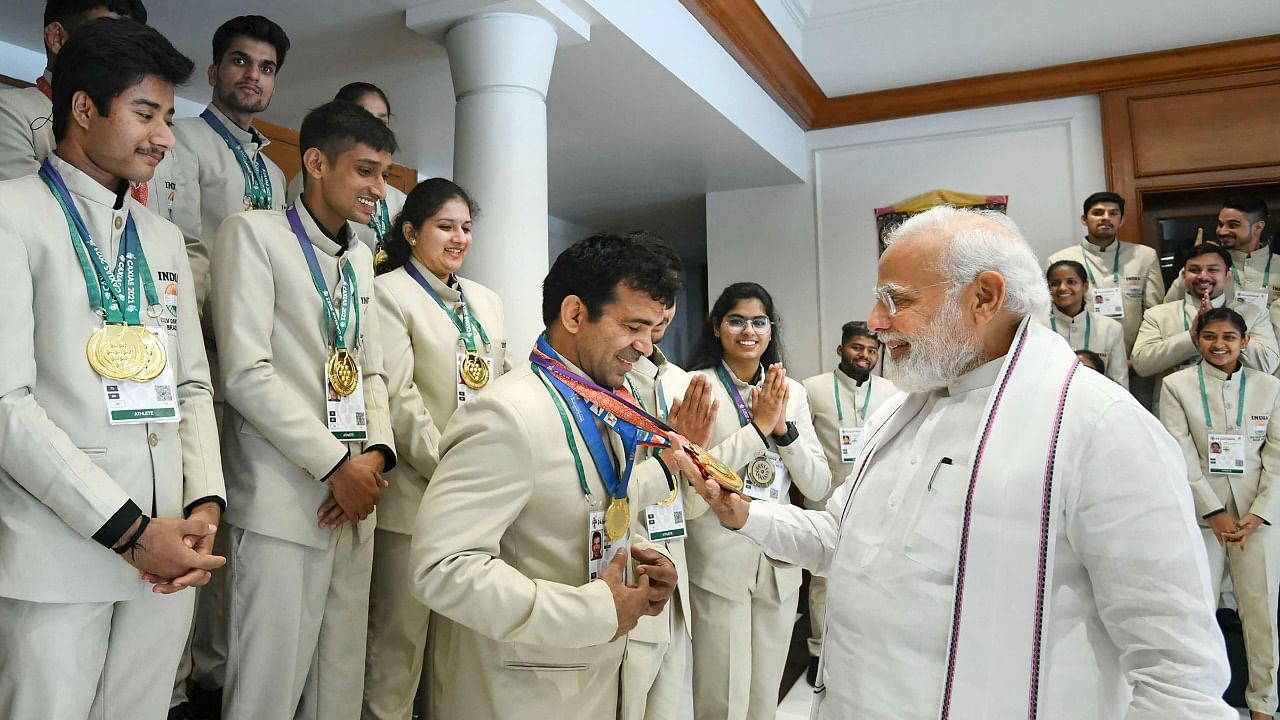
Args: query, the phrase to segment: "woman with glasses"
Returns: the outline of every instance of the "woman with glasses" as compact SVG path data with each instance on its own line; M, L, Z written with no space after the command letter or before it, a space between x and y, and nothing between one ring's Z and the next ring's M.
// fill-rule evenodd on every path
M692 607L694 710L698 720L761 720L775 717L780 683L796 613L801 576L800 568L779 568L770 564L750 540L722 527L700 496L694 495L686 507L689 537L687 547ZM807 397L802 384L786 377L778 321L771 295L757 283L743 282L728 286L716 301L692 355L689 369L708 376L720 405L709 445L713 447L746 425L753 425L758 433L758 452L746 465L733 468L745 481L744 492L758 502L791 503L789 492L792 483L812 501L825 497L832 477L811 421Z

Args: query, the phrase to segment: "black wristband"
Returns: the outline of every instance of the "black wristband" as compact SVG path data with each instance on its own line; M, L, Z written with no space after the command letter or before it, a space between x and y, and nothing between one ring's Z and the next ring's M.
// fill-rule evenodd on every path
M779 435L771 435L775 442L780 447L785 447L790 445L796 441L799 437L798 429L792 421L786 421L786 433Z
M139 516L139 527L129 539L125 543L118 547L112 549L116 554L122 555L136 548L138 542L149 524L151 517L144 515Z

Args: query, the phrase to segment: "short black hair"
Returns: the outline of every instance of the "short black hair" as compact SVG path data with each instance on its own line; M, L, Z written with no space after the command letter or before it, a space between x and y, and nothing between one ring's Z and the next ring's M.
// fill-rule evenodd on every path
M1238 330L1243 338L1247 333L1247 325L1245 320L1237 311L1227 307L1212 308L1196 318L1194 329L1197 336L1207 324L1217 321L1228 321Z
M341 154L357 144L363 144L377 151L383 151L394 154L398 148L394 133L387 125L360 106L342 100L333 100L309 111L305 117L299 131L299 151L304 154L309 148L317 148L331 161L335 161Z
M365 96L369 94L375 94L379 96L387 107L388 114L391 114L391 105L385 92L377 86L371 83L360 81L356 81L343 86L335 95L334 100L341 100L356 104Z
M842 333L841 344L842 346L850 342L854 337L863 337L872 339L878 341L878 337L869 328L866 322L862 321L848 321L842 327Z
M72 33L89 18L91 12L98 9L103 9L123 17L127 17L141 24L146 24L148 17L146 9L141 0L47 0L43 18L43 26L47 26L55 22L60 23L68 33Z
M1259 197L1239 196L1225 198L1222 208L1236 210L1246 215L1250 224L1266 220L1268 216L1268 210L1265 200Z
M213 64L218 66L234 40L239 37L246 37L272 45L276 52L276 69L282 68L290 45L289 37L279 25L267 18L259 15L245 15L233 18L223 23L215 32L212 40Z
M720 340L716 335L716 329L723 320L740 301L756 299L760 301L772 323L768 345L760 358L762 365L766 368L775 363L784 363L781 321L776 311L772 295L762 286L753 282L737 282L726 287L715 302L690 355L688 370L699 370L713 367L723 360L723 347Z
M100 116L109 116L112 101L127 89L141 82L148 76L155 76L175 86L184 84L190 77L195 64L183 55L162 35L154 29L130 19L99 18L85 24L72 35L55 60L53 68L53 108L52 119L55 138L60 141L65 135L70 115L72 98L76 92L84 91L94 103Z
M1053 272L1060 268L1066 267L1071 269L1085 285L1089 284L1089 282L1086 269L1082 263L1074 260L1060 260L1050 264L1046 271L1045 275L1046 281L1049 281Z
M677 294L684 289L684 264L678 254L661 236L646 230L633 230L623 236L644 245L664 260L675 284Z
M617 288L620 284L650 297L668 308L675 302L678 286L669 269L669 259L649 245L633 237L602 233L585 238L566 249L556 258L543 282L542 314L545 327L549 327L558 319L563 300L572 295L581 299L587 310L589 322L599 320L605 305L617 300Z
M1092 207L1100 203L1113 203L1117 205L1121 215L1125 213L1125 199L1117 193L1106 191L1096 192L1087 197L1082 206L1082 214L1087 215Z
M1227 249L1215 242L1203 242L1202 244L1191 247L1184 252L1183 267L1192 259L1198 257L1209 254L1215 254L1222 258L1228 270L1233 267L1233 261L1231 255Z
M1096 365L1097 372L1104 375L1106 374L1106 363L1097 353L1091 350L1083 349L1078 349L1074 351L1077 357L1083 360L1087 360Z

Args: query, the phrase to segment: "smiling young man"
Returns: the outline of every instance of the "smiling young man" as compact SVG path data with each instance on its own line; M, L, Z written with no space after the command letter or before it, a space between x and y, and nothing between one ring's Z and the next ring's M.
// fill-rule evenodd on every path
M1280 294L1280 263L1274 262L1274 253L1262 241L1268 215L1267 204L1259 197L1238 196L1226 198L1218 215L1215 236L1217 243L1228 250L1233 260L1232 273L1238 296L1266 309ZM1185 297L1185 288L1182 278L1174 281L1165 297L1166 302ZM1197 245L1204 239L1197 236Z
M156 31L130 20L97 19L79 27L54 62L53 126L58 145L37 174L0 184L0 253L7 269L0 287L0 332L6 340L6 361L0 364L0 648L0 714L14 718L159 718L168 707L169 687L155 680L173 674L188 631L195 594L182 589L203 585L224 560L210 553L225 499L209 378L188 263L179 230L129 197L129 182L146 182L175 140L171 130L175 85L189 78L193 65Z
M40 164L52 151L56 144L52 124L52 69L57 56L73 31L88 21L102 17L128 17L145 25L147 14L141 0L47 0L43 18L43 37L47 60L46 70L33 87L0 91L0 180L13 179L36 173Z
M1236 311L1246 320L1250 345L1241 353L1241 360L1247 366L1269 373L1274 372L1280 363L1276 337L1268 314L1253 304L1237 297L1231 273L1233 262L1229 251L1215 243L1204 243L1188 251L1181 280L1192 292L1185 297L1152 308L1144 314L1141 328L1131 356L1132 367L1140 376L1157 378L1156 391L1159 395L1159 379L1176 369L1197 362L1200 357L1194 331L1196 319L1214 307L1228 307Z
M865 322L852 321L843 324L841 343L835 350L840 362L835 370L808 378L803 384L809 399L810 414L832 474L832 489L823 499L816 501L806 499L805 506L811 509L823 509L828 499L844 481L864 442L864 427L868 418L887 400L899 391L889 379L870 374L880 359L881 343ZM810 684L816 681L817 663L822 647L822 632L826 614L826 578L814 575L809 586L809 600L811 632L808 644L811 658L807 674Z
M239 720L296 717L349 720L360 715L376 505L386 472L396 464L376 317L370 302L374 291L372 254L355 236L353 225L367 224L380 197L397 143L390 129L362 108L334 101L309 112L299 133L306 184L300 200L286 211L245 211L223 221L213 250L211 303L227 408L224 423L225 466L235 500L227 515L230 565L227 593L228 656L222 717Z
M652 332L675 299L676 281L663 257L632 238L602 235L578 242L558 256L545 280L542 306L546 329L532 356L456 411L441 440L439 464L426 491L417 516L410 561L418 598L433 610L429 664L449 680L431 683L429 717L493 720L515 717L598 720L618 717L620 670L628 634L642 615L659 615L673 591L678 577L670 560L656 551L633 548L635 585L624 582L627 540L640 530L626 526L627 509L658 503L671 493L664 473L630 472L621 435L600 422L574 388L584 381L616 391L641 358L652 354ZM593 559L592 534L604 529L608 540L601 559Z

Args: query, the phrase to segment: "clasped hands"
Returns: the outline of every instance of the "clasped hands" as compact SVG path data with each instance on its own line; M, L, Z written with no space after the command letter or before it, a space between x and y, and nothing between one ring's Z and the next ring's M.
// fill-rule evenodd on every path
M1218 541L1225 547L1243 549L1248 539L1264 522L1263 518L1253 513L1246 514L1243 518L1237 519L1228 512L1220 512L1208 518L1209 525Z

